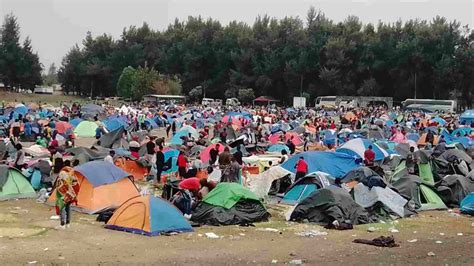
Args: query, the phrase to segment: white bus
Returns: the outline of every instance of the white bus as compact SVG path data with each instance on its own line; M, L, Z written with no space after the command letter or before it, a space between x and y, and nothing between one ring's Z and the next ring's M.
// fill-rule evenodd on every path
M336 99L337 101L337 96L320 96L316 98L315 107L319 109L333 109L337 108Z
M151 95L147 95L143 96L143 101L152 104L180 104L185 103L186 99L186 97L185 96L175 95L163 95L149 94Z
M429 113L442 112L454 113L457 109L457 102L454 100L446 100L426 99L407 99L402 102L403 109L408 110L412 110L421 111Z

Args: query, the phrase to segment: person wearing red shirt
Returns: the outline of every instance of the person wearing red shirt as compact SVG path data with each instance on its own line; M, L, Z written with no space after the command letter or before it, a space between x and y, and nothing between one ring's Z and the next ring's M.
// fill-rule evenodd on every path
M308 170L308 166L306 162L303 157L300 157L296 165L295 164L296 171L295 182L296 182L301 178L302 178L307 175Z
M183 151L180 151L177 161L178 169L179 176L182 178L187 178L187 169L186 171L188 161L187 160L185 156Z
M368 149L364 152L364 162L366 166L372 166L374 165L375 155L374 151L371 149L373 149L372 145L369 145Z

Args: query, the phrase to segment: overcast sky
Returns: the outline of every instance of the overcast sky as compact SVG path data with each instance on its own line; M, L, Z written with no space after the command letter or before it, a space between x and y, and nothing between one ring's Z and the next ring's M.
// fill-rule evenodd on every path
M464 24L474 25L474 0L0 0L0 13L2 17L11 12L17 17L21 27L22 38L30 35L33 47L39 54L41 61L46 69L53 62L59 65L62 58L73 45L82 41L87 31L91 31L93 35L108 33L118 39L124 27L131 25L140 25L146 21L152 27L156 29L163 29L176 18L183 19L190 15L195 16L211 17L220 21L225 24L233 20L243 21L252 24L256 16L260 14L280 18L287 16L297 16L304 18L309 7L313 6L321 10L331 19L337 22L343 20L349 15L356 15L365 23L371 22L376 23L380 20L386 22L393 22L399 19L406 20L412 18L430 19L437 15L445 16L450 20L456 20Z

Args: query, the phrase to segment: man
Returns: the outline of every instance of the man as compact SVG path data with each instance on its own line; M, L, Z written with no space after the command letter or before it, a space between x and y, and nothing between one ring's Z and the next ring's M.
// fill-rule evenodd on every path
M303 157L299 157L299 161L298 159L296 166L295 164L296 171L295 182L296 182L301 178L302 178L307 175L308 170L308 166L306 162Z
M104 158L104 161L109 163L114 164L114 160L115 152L114 150L110 150L109 154Z
M161 178L161 174L163 170L165 163L165 159L163 151L163 146L160 145L157 152L156 153L156 170L157 168L156 178L154 178L154 183L156 184L160 182Z
M219 152L220 144L216 144L214 148L210 150L210 159L209 164L211 165L215 163L218 157Z
M226 128L223 128L223 130L220 134L220 138L223 143L226 143L227 137L227 133Z
M289 157L288 158L287 152L284 148L282 151L281 149L281 155L282 155L280 160L279 163L280 164L282 164L287 161Z
M178 171L179 175L182 179L188 178L187 171L187 167L188 161L185 155L183 150L181 150L178 156L177 163L178 167Z
M243 164L243 160L242 159L243 155L241 151L240 145L236 147L237 151L233 154L233 157L238 164L241 165Z
M412 146L411 146L407 155L406 161L406 165L407 169L410 174L415 174L415 170L416 160L414 152L415 152L415 148Z
M375 154L373 150L371 149L373 149L372 145L369 145L368 149L364 152L364 161L365 165L369 167L374 166Z
M434 143L434 135L432 131L430 130L428 130L428 132L426 136L426 143L430 143L432 146Z
M286 144L290 151L290 153L292 156L295 152L296 147L294 143L293 142L293 137L294 139L293 135L290 139L289 138Z

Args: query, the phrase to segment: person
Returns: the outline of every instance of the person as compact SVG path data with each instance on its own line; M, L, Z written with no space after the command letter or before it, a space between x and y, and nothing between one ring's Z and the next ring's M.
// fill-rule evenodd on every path
M25 158L25 154L23 150L22 149L22 145L20 143L14 144L17 151L16 155L15 164L14 163L15 168L16 168L21 171L24 168L26 168Z
M364 152L364 164L369 167L374 165L375 155L375 151L374 153L372 145L369 145L368 149Z
M432 146L434 143L434 135L432 131L430 130L428 130L428 132L426 136L426 143L430 143Z
M102 131L101 126L98 126L95 131L95 137L98 141L100 139L102 135Z
M154 183L157 184L159 183L161 179L161 175L165 164L165 157L163 151L163 146L159 145L161 146L158 146L158 150L156 153L156 167L157 171L156 176L154 179Z
M178 172L180 177L183 178L187 178L187 164L188 162L186 156L184 155L184 151L181 150L178 156L177 162L178 168Z
M415 170L416 160L414 152L415 152L415 148L412 146L411 146L407 155L406 160L406 165L407 169L410 174L415 174Z
M290 154L293 155L295 153L296 147L294 143L293 142L293 138L295 137L291 136L290 140L289 138L286 144L290 151Z
M233 157L238 164L241 165L243 164L243 160L242 159L243 155L241 151L240 145L236 147L237 151L233 154Z
M14 142L18 141L21 131L21 125L19 121L19 119L15 119L11 126L12 128L12 134Z
M219 166L222 172L221 181L222 182L230 182L239 183L240 181L240 173L241 165L240 165L233 159L231 155L229 155L231 162L228 164L220 164Z
M110 150L108 155L104 158L104 161L109 163L114 164L114 160L115 152L114 150Z
M296 182L301 178L302 178L307 175L308 170L308 166L306 162L302 156L301 156L297 162L295 166L296 170L295 182Z
M31 122L27 119L24 119L24 133L26 137L28 137L32 136L33 132L32 134L32 126Z
M198 199L202 200L203 198L217 186L217 183L213 181L211 181L205 178L201 178L200 181L201 188L199 191L198 195Z
M282 155L280 160L279 163L280 164L282 164L287 161L289 157L288 158L287 152L284 148L281 152L281 156Z
M223 130L220 134L220 136L221 142L226 143L227 137L227 129L225 128L223 128Z
M156 160L155 153L155 149L156 145L154 141L154 137L150 137L149 141L146 144L146 148L147 154L146 152L145 158L149 163L151 165L155 164L155 158Z
M57 139L56 140L56 136L55 134L52 138L51 142L49 146L52 148L57 149L59 147L59 143Z
M60 225L59 229L69 228L71 219L71 204L77 203L77 194L79 190L79 185L76 177L75 177L73 168L69 167L65 167L60 173L57 180L56 187L56 214L60 216Z
M216 144L214 148L210 150L210 159L209 164L211 165L215 163L217 159L219 154L220 144Z

